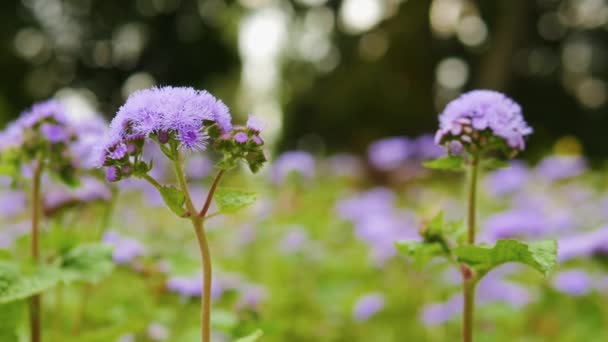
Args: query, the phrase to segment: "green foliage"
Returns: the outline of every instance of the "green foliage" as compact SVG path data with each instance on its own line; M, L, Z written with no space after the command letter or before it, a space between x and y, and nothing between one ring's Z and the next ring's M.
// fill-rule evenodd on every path
M464 161L462 157L458 156L444 156L434 160L423 162L423 166L430 169L438 170L455 171L459 171L463 170L464 166Z
M407 241L396 241L395 245L398 251L402 254L406 256L412 257L417 265L422 265L429 260L435 257L448 256L445 250L441 244L437 242L429 242Z
M255 202L257 196L255 193L243 191L242 190L226 188L218 188L214 196L217 206L219 211L223 213L233 213L238 211L243 208L252 204Z
M17 330L21 322L24 317L24 308L25 306L23 301L15 301L3 304L0 304L0 341L5 342L18 342L19 338Z
M245 337L241 338L240 338L234 342L253 342L257 341L263 336L263 332L260 330L256 330L255 332Z
M61 270L62 280L68 283L76 281L80 281L90 283L96 283L110 274L114 268L114 264L112 260L112 247L102 244L82 244L69 251L63 258L61 264Z
M499 159L495 158L487 158L483 159L482 164L481 166L486 169L493 170L498 169L509 168L509 163L504 160Z
M459 261L467 264L477 271L480 277L487 273L494 268L504 263L515 262L528 265L542 273L546 276L556 266L557 250L557 243L551 240L535 242L527 244L516 240L499 240L494 247L482 246L462 246L456 247L453 251Z
M50 267L35 267L25 270L13 263L2 261L0 264L0 304L7 303L27 298L33 295L37 294L54 287L61 279L61 273L58 268Z
M178 216L183 217L186 212L184 208L185 199L185 195L181 191L176 188L172 186L162 186L158 189L164 201L169 208Z

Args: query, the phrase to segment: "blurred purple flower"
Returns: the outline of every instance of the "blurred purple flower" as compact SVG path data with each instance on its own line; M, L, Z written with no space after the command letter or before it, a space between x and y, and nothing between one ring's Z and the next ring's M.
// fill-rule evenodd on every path
M553 287L557 290L566 294L573 296L582 296L587 294L592 291L593 283L591 277L585 272L581 270L569 270L558 273L554 276L553 283Z
M144 254L145 250L142 244L136 240L129 238L122 237L121 235L114 231L109 231L104 234L103 242L110 246L114 247L113 254L113 259L115 263L120 265L124 264L128 264L136 258Z
M523 190L530 177L530 172L528 167L523 162L517 161L510 162L510 168L496 170L488 175L485 180L485 185L484 187L490 195L496 196L500 196L513 193L517 191Z
M271 179L274 184L283 184L289 176L293 173L297 174L306 180L309 180L313 178L315 174L316 164L315 160L310 153L302 151L290 151L282 154L275 160L271 173Z
M550 156L542 160L536 167L536 173L542 178L551 181L556 181L576 177L582 174L586 169L586 162L584 158L577 156Z
M147 334L149 338L153 341L164 341L168 340L170 333L169 334L169 329L164 325L160 323L155 323L148 324Z
M441 146L437 145L434 138L432 134L426 134L418 137L412 142L413 156L415 158L422 161L426 160L433 159L440 157L446 154L446 150Z
M11 190L5 190L0 188L0 214L4 217L11 217L18 214L23 213L26 209L26 196L23 192Z
M604 226L592 232L581 233L576 235L561 238L558 242L558 261L563 262L576 258L585 257L589 257L596 253L602 252L604 253L608 253L608 226Z
M202 292L203 283L201 274L197 274L190 276L174 276L169 278L167 282L167 289L185 297L200 297ZM212 282L211 291L211 296L212 300L216 300L223 293L224 289L219 278Z
M362 176L364 172L363 162L356 156L348 154L337 154L330 157L326 160L329 170L333 175L337 177L352 178L358 178Z
M370 213L383 213L392 211L394 208L396 197L395 193L391 189L379 187L377 187L362 193L358 193L348 198L340 200L336 205L336 209L338 216L346 220L355 221L359 221Z
M406 162L412 154L412 148L411 143L406 137L392 137L379 140L374 142L368 147L367 156L372 166L377 169L383 171L390 171L394 170Z
M262 286L256 285L248 285L243 289L241 291L241 295L238 303L237 304L237 308L241 309L245 309L258 310L262 302L266 300L268 296L268 292L266 288Z
M191 155L187 160L185 166L185 171L189 180L193 180L200 179L204 178L208 176L212 170L213 166L213 162L208 157L204 155L197 154L195 155Z
M279 244L279 249L285 254L289 254L296 253L303 249L305 245L309 242L309 237L307 231L301 227L297 226L292 226L288 231L281 240Z
M366 321L375 315L384 308L385 304L385 300L383 295L379 293L370 293L359 298L355 304L353 310L353 315L354 319L360 322Z

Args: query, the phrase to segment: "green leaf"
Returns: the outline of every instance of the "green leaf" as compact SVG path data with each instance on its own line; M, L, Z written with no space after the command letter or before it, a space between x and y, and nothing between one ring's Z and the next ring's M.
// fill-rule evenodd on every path
M458 156L444 156L437 159L429 161L423 162L423 166L430 169L439 170L446 170L459 171L463 169L464 161L462 157Z
M400 241L396 241L395 246L400 253L406 256L413 257L414 261L418 266L423 264L432 258L442 256L447 256L446 251L444 247L439 243L435 242L423 242L407 240Z
M453 252L457 257L459 261L468 264L482 276L494 268L505 263L514 262L525 264L532 267L542 273L546 276L556 265L557 251L557 243L551 240L535 242L528 244L514 240L499 240L494 247L484 246L461 246L454 249Z
M235 341L236 342L253 342L258 341L263 334L262 330L257 329L254 333L253 333L245 337L240 338Z
M254 203L257 197L255 193L242 191L241 190L225 188L219 188L216 192L214 197L219 211L223 213L233 213L241 209Z
M488 159L484 159L482 163L482 167L492 170L496 169L500 169L509 168L510 164L506 161L494 158L486 158Z
M12 263L6 262L0 262L0 304L6 303L27 298L56 286L61 278L61 274L57 268L53 267L37 267L27 272L22 272L18 266Z
M167 206L178 216L183 217L186 212L184 208L185 199L185 195L181 191L176 188L172 186L161 186L159 190L162 197Z
M69 251L64 257L61 264L61 272L62 280L68 283L76 281L81 281L89 283L96 283L110 274L114 268L114 264L112 260L112 247L102 244L84 244L76 247Z
M18 329L20 324L24 317L25 310L24 309L25 306L23 301L15 301L8 303L4 304L0 304L0 341L5 342L19 342Z

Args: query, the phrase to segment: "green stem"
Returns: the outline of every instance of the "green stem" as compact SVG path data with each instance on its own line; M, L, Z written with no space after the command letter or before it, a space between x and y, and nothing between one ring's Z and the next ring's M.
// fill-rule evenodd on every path
M208 211L210 207L213 196L216 190L220 180L225 171L225 170L221 169L218 173L215 178L208 193L203 207L198 215L200 217L205 218Z
M474 276L466 265L462 265L463 283L463 342L473 342L473 337L474 304L475 300L475 281ZM471 245L475 244L476 212L476 193L479 163L479 155L475 154L470 165L468 181L468 203L467 226L467 244Z
M36 264L40 264L39 235L39 224L42 206L40 189L42 172L44 167L44 163L42 159L38 158L33 175L32 198L32 210L31 233L31 254L33 259ZM41 305L41 295L33 295L30 301L30 334L31 342L40 342L41 338L41 319L40 315Z
M192 222L201 256L202 264L202 273L203 289L201 297L201 342L211 342L210 335L211 329L210 325L211 309L211 298L212 268L211 257L207 238L203 223L204 217L199 216L194 206L189 192L185 175L184 176L182 161L178 151L174 163L175 172L181 191L184 192L186 208L191 215L189 215ZM211 189L207 197L210 202L212 195Z

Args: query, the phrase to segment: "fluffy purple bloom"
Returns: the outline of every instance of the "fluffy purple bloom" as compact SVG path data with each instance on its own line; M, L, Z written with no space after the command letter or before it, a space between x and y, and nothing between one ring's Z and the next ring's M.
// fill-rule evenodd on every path
M107 231L104 235L103 239L104 243L109 245L114 248L113 253L113 259L116 264L128 264L136 258L144 254L145 250L142 244L136 240L130 238L126 238L121 236L116 232L112 231Z
M541 178L550 180L551 181L556 181L575 177L581 175L586 169L586 163L583 157L575 156L552 156L544 159L536 166L536 172Z
M385 300L383 295L379 293L373 293L360 297L355 304L353 310L353 316L355 320L360 321L366 321L375 315L384 308L385 304Z
M127 147L124 143L120 143L114 147L113 150L108 153L108 157L115 160L119 160L123 158L127 155L128 151Z
M245 132L239 132L235 134L234 139L237 143L241 144L245 144L248 140L249 137L248 136Z
M192 130L183 130L178 132L178 139L183 147L188 150L198 151L202 151L206 148L208 141L209 137L207 133L194 129Z
M228 132L232 129L231 116L228 109L222 102L206 91L201 91L188 87L160 87L141 90L131 94L112 121L102 144L101 158L102 162L106 154L117 144L127 139L135 137L147 137L153 134L158 134L162 144L162 136L174 131L183 148L199 150L206 146L208 136L203 131L204 127L210 123L216 123L222 132Z
M553 280L553 287L557 290L572 296L582 296L590 293L593 287L593 282L590 276L585 272L581 270L571 270L565 271L556 274Z
M404 137L392 137L379 140L373 143L368 147L367 154L369 161L374 168L384 171L392 171L405 163L412 153L410 141Z
M250 115L247 122L247 127L252 131L256 133L260 133L264 128L265 127L265 123L258 119L254 116Z
M312 155L303 151L289 151L291 152L286 152L279 156L274 163L271 173L271 179L274 184L281 184L293 173L300 175L304 179L309 180L313 178L315 174L316 163Z
M55 143L69 140L74 135L68 125L65 109L57 100L47 100L35 104L29 109L23 112L18 119L10 123L0 134L0 151L10 148L16 148L25 143L25 132L40 129L40 132L44 138L51 143Z
M108 167L105 172L105 177L108 182L115 182L119 180L120 178L120 171L118 167L113 165L109 167Z
M511 148L517 151L525 148L524 138L533 132L524 120L520 106L502 93L488 90L475 90L462 95L448 104L439 118L440 126L435 138L437 144L443 144L452 140L459 140L465 145L483 143L480 135L484 132L489 132L491 137L496 137L503 141Z

